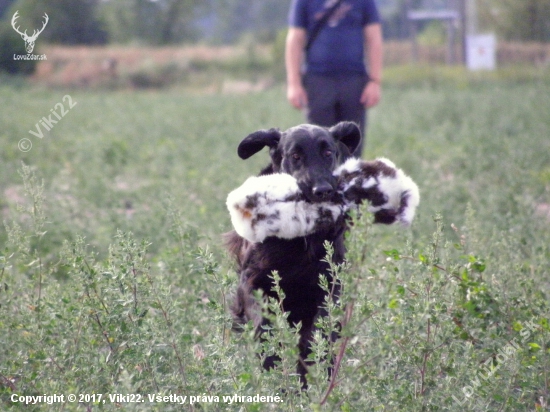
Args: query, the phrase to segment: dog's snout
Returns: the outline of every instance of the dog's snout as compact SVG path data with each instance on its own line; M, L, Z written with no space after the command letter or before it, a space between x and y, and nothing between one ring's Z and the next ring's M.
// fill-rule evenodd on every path
M312 194L316 197L320 199L327 199L333 196L334 192L334 188L328 182L324 182L316 185L312 188Z

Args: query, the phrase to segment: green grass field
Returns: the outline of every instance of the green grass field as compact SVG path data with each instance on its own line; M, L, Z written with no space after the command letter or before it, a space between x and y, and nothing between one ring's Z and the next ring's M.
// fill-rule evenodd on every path
M386 86L381 105L370 112L365 158L388 157L411 176L421 188L421 203L412 229L372 226L365 215L357 222L349 239L349 265L334 270L345 287L340 307L329 307L332 320L354 313L344 324L343 339L331 348L320 338L313 355L321 362L311 370L309 392L296 391L294 332L284 327L283 314L276 314L272 340L263 344L266 351L277 349L284 357L280 368L264 374L250 330L242 335L232 334L226 308L237 278L220 236L231 228L224 197L268 162L265 151L244 162L237 157L236 146L247 134L261 128L286 128L304 121L301 114L288 107L281 87L248 95L192 94L183 89L157 92L46 90L24 86L0 86L0 208L4 224L0 230L0 403L2 410L261 411L265 410L390 411L544 411L550 406L550 114L550 82L541 80L485 79L418 81L418 71L410 83L396 81ZM326 350L344 354L335 386L330 388L322 360ZM64 394L63 402L23 406L21 396ZM40 119L61 111L60 103L66 114L46 131ZM159 396L187 396L184 406ZM273 396L281 402L265 403L253 396ZM245 396L230 404L223 396ZM42 139L30 133L39 127L44 132ZM77 394L76 402L67 401L68 394ZM329 331L334 325L327 321L322 327ZM136 394L122 399L114 394Z

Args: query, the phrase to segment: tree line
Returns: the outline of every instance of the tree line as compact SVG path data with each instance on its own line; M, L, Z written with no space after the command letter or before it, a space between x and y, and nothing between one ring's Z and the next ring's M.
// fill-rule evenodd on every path
M0 0L0 24L10 26L12 15L19 9L21 27L39 27L46 11L50 18L49 27L40 37L47 42L70 45L79 44L105 44L109 43L158 45L188 43L203 41L214 43L232 43L239 40L244 34L252 34L257 41L272 41L278 32L286 27L288 10L291 0ZM550 0L476 0L479 28L486 31L495 31L503 40L534 41L550 42ZM375 0L382 13L385 38L407 38L408 34L407 9L438 9L458 6L463 0Z
M245 33L254 33L258 39L267 41L276 37L276 32L286 25L286 17L290 0L0 0L0 11L1 25L9 25L13 15L18 9L20 17L18 23L32 31L33 27L40 25L46 11L50 19L48 30L41 34L41 39L49 43L73 45L78 44L105 44L109 43L159 45L189 43L200 41L207 41L211 43L231 43L237 41Z

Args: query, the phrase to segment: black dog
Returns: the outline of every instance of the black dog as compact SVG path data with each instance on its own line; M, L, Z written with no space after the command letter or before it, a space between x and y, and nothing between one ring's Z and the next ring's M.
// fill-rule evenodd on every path
M265 296L275 297L271 276L273 271L277 271L281 278L280 285L285 294L283 309L289 313L288 321L293 326L301 322L299 348L301 358L297 368L305 387L306 362L317 317L325 315L323 307L325 293L319 285L319 275L323 274L332 282L328 263L323 261L326 255L324 244L327 240L334 247L333 262L343 263L345 251L344 244L345 220L341 219L336 224L307 236L290 239L269 237L260 243L252 243L242 238L234 231L227 235L227 244L231 253L236 257L240 279L234 303L231 309L237 325L253 321L259 336L262 332L262 328L268 321L263 319L251 291L261 290ZM350 156L361 141L360 129L352 122L342 122L329 129L311 125L301 125L282 132L276 129L258 131L245 138L238 147L238 154L243 160L248 158L267 146L271 157L271 164L261 171L260 175L275 173L287 173L296 178L300 189L308 201L313 203L331 200L336 194L336 179L333 175L333 170ZM267 370L272 368L277 358L272 356L265 359L264 366Z

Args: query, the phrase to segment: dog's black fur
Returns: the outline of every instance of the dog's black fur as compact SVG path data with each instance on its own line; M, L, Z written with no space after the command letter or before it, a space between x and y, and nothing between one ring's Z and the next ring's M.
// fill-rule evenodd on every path
M335 263L343 263L345 251L344 244L345 221L342 219L330 228L304 237L287 240L269 236L261 243L251 243L241 237L234 231L227 234L226 242L230 251L237 260L240 281L232 308L236 326L252 320L259 336L267 320L262 317L252 293L256 290L261 290L265 296L275 297L271 276L273 271L277 271L281 278L280 285L285 294L283 309L289 313L288 321L292 326L301 322L299 348L301 360L298 365L298 371L305 387L306 361L317 318L324 315L323 305L325 293L319 285L319 275L323 273L332 283L328 263L323 261L326 255L324 243L329 241L335 249L332 258ZM349 157L362 140L360 130L355 123L343 122L329 129L311 125L301 125L282 132L276 129L262 130L251 134L240 143L237 154L244 160L268 146L272 163L261 171L260 175L275 173L287 173L296 178L300 189L309 202L330 201L336 194L336 179L332 174L335 168ZM263 363L266 369L272 368L277 358L271 355Z

